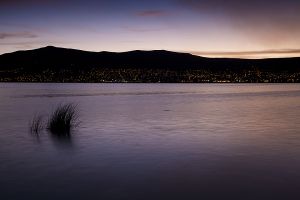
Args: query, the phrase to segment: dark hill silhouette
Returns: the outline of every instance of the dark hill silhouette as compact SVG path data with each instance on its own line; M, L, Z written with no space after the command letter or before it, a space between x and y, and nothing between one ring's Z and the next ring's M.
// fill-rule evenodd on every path
M208 58L197 56L187 53L179 53L162 50L146 51L132 51L119 53L111 52L93 52L71 49L61 48L50 46L42 48L31 50L8 53L0 55L0 69L5 70L19 68L30 71L34 71L44 69L85 69L98 67L115 68L158 68L181 69L208 69L214 71L221 71L225 70L238 71L254 68L264 71L281 72L287 71L290 72L300 72L300 58L283 58L261 59L239 59L217 58Z

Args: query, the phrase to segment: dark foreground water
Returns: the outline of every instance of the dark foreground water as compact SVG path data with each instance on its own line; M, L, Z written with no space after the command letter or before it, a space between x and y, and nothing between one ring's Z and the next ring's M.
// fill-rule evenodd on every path
M280 199L287 200L300 198L300 84L135 84L8 84L0 83L0 200L29 199L101 199L105 200L116 199L142 200L147 199L176 199L189 200L210 199L267 200ZM28 124L34 115L38 113L44 114L46 120L48 115L59 103L73 102L78 104L81 125L70 138L57 138L43 130L39 137L30 134Z

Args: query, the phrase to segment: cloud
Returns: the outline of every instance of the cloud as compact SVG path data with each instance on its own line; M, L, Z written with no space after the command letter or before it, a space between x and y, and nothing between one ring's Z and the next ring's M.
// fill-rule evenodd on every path
M18 6L26 5L41 4L50 3L58 0L0 0L0 6Z
M35 34L28 32L0 32L0 39L15 38L36 38L39 37Z
M7 5L16 4L24 2L24 0L23 1L21 0L0 0L0 5Z
M231 21L232 23L236 23L248 25L250 23L256 25L269 23L277 25L282 24L288 22L299 22L300 17L299 13L300 7L300 0L291 0L287 1L279 0L263 0L265 1L257 0L247 1L247 2L239 0L176 0L184 7L199 13L208 15L213 16L225 17Z
M122 28L127 31L134 32L141 32L139 33L148 32L153 32L166 30L163 28L147 28L135 27L123 26Z
M207 10L209 11L214 10L218 11L222 10L225 12L235 12L240 13L249 12L255 15L257 11L262 11L266 12L274 10L280 11L281 10L282 11L288 8L293 8L300 5L300 2L297 0L290 0L286 1L280 0L263 0L265 1L257 0L247 1L247 2L239 0L176 0L182 5L189 6L189 7L204 11Z
M0 45L10 46L21 45L29 45L40 44L40 42L0 42Z
M188 52L195 55L213 57L224 57L243 58L250 58L277 57L285 57L290 55L295 56L300 56L300 49L271 49L271 50L251 51L239 51L233 52L235 51L230 51L226 52L226 51L221 52L215 51L217 52L199 51L194 51Z
M141 11L135 14L138 16L143 17L159 17L167 15L167 12L162 10L143 10L145 11Z
M191 11L199 14L199 18L204 15L209 19L211 16L211 19L220 23L220 32L224 27L229 28L235 32L256 43L265 46L267 46L272 49L274 48L288 46L287 44L295 44L299 42L298 36L300 33L300 28L299 24L300 18L300 0L290 0L286 1L282 0L254 0L250 1L234 0L177 0L181 6Z

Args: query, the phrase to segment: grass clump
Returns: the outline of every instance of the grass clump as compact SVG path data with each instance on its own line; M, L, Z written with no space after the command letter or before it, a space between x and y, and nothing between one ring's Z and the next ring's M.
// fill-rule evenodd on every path
M43 128L43 117L40 115L35 115L31 122L30 123L30 132L34 134L39 134L40 132Z
M65 104L63 105L59 105L55 110L50 116L48 123L47 128L51 133L59 135L65 135L69 134L73 127L76 127L78 124L78 120L77 122L78 117L77 113L78 113L76 106L77 105L71 104Z

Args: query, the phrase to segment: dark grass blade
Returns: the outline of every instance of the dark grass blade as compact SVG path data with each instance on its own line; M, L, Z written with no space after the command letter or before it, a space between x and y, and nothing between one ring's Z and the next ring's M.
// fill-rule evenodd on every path
M43 125L43 116L39 115L35 115L31 122L30 123L30 132L33 134L39 134L41 130L42 130L44 126Z
M70 134L71 130L78 125L78 115L77 106L71 103L69 104L59 105L56 109L51 115L48 122L47 128L50 132L54 134L63 135Z

